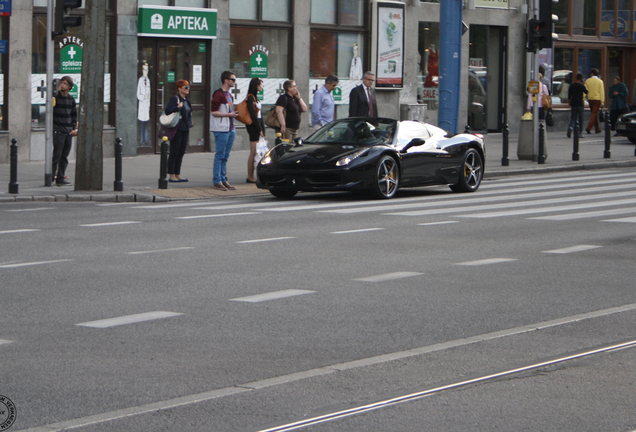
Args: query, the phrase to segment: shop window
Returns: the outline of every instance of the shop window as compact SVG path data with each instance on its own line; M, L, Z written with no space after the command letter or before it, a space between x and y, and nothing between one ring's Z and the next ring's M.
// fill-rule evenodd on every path
M340 78L338 87L332 92L336 106L335 118L348 117L349 95L352 89L361 82L363 73L369 68L369 62L366 43L368 31L365 25L367 0L311 0L311 22L314 27L310 33L310 57L309 104L313 104L313 95L324 83L324 79L333 73Z
M569 34L568 23L568 1L560 1L560 2L552 4L552 13L557 16L558 16L558 20L555 24L555 32L558 34Z
M32 127L44 127L46 112L45 106L46 101L37 89L46 78L46 39L49 35L46 26L46 16L37 14L33 18L31 94L32 114ZM71 28L69 33L56 37L54 41L54 77L58 78L65 75L71 76L76 84L71 93L81 104L81 66L78 62L78 56L83 55L84 45L84 31L82 26ZM106 43L105 48L104 97L104 125L114 124L111 113L111 67L114 63L111 57L110 43ZM111 42L110 29L112 20L108 17L106 27L106 40Z
M578 49L578 71L583 73L585 78L589 77L592 68L596 68L602 71L603 59L602 50L598 49ZM605 82L609 82L606 78Z
M552 87L551 92L554 101L555 97L559 98L559 103L568 103L568 91L569 87L573 81L573 76L574 66L573 62L574 56L574 49L570 48L554 48L554 71L552 77Z
M230 31L230 69L236 74L237 78L251 78L252 75L258 75L263 74L262 78L285 78L288 76L289 48L289 30L285 29L273 29L251 28L232 27ZM258 52L263 52L262 58L267 55L267 71L253 72L250 66L252 55ZM263 62L255 58L255 62L263 64Z
M229 0L229 13L230 19L241 20L272 21L275 22L290 22L290 0Z
M429 111L436 111L438 108L438 90L439 68L439 40L440 30L439 23L433 22L420 22L418 28L418 61L419 65L418 72L418 78L417 97L418 103L426 104Z

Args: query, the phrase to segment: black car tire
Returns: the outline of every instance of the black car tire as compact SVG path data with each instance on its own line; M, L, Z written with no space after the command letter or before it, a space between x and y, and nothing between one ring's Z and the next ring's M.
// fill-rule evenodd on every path
M396 193L399 186L399 167L396 161L392 156L385 155L380 158L376 167L375 174L373 193L377 198L384 199L391 199Z
M483 177L483 161L479 152L473 148L471 148L466 151L462 160L458 182L450 187L454 192L475 192L479 187Z
M288 199L292 198L296 195L298 191L294 189L286 188L272 188L271 190L270 188L270 193L274 196L278 198Z

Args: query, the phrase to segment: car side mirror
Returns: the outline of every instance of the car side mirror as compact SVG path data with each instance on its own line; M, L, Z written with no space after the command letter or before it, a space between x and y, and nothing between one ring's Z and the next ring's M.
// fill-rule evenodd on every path
M418 138L416 138L412 140L402 149L402 151L400 152L405 153L409 149L416 146L419 146L425 143L425 140Z
M294 142L296 146L301 146L303 145L303 141L304 141L302 137L296 137L298 138L294 139Z

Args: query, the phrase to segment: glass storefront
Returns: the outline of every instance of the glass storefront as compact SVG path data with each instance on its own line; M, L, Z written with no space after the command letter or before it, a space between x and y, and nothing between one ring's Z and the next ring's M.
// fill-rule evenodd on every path
M419 22L418 33L418 58L419 62L418 75L417 102L426 105L428 111L438 111L439 59L439 44L440 28L439 23L433 22Z

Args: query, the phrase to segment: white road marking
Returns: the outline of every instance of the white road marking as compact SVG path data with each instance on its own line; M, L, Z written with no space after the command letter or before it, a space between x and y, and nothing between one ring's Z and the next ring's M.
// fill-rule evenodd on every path
M0 339L0 345L12 343L14 342L10 340L6 340Z
M0 231L0 234L9 234L16 233L35 232L40 231L40 229L18 229L16 230L8 230Z
M157 311L153 312L150 312L125 316L80 323L75 325L80 326L95 328L106 328L154 320L183 315L183 313L179 313L162 311Z
M113 222L103 223L85 224L81 224L78 226L89 227L96 227L109 226L124 225L131 224L135 224L142 223L139 221L123 221L119 222Z
M543 251L543 253L562 254L566 254L579 252L589 250L600 248L602 248L602 246L587 245L577 245L579 246L574 246L566 248L551 250L547 251Z
M403 210L413 208L421 208L458 205L465 207L478 203L504 201L526 200L530 198L545 198L546 194L545 189L537 188L532 189L541 189L541 192L533 193L520 194L525 188L518 190L508 190L504 196L501 191L493 191L480 193L476 196L457 198L457 195L446 195L439 197L434 201L429 197L425 202L415 202L393 201L380 204L376 202L373 206L334 210L324 210L318 211L324 213L335 213L344 214L383 211ZM623 179L621 184L617 185L575 190L579 193L583 193L609 191L615 191L621 189L634 189L635 184L625 184ZM557 191L550 192L550 196L569 195L574 192L570 189ZM555 199L554 202L580 201L587 198L578 196L573 198ZM513 204L498 204L496 208L505 208ZM625 192L618 196L633 195L633 192ZM529 201L536 203L539 201Z
M46 208L38 208L20 209L14 209L6 210L4 211L11 212L22 212L39 211L50 210L53 208L48 207Z
M636 223L636 217L631 217L629 218L624 218L608 220L604 220L603 222L617 222L632 223Z
M629 207L631 208L626 208L606 210L585 212L581 212L557 215L527 218L533 220L552 220L556 221L569 220L598 217L630 213L636 212L636 207Z
M525 207L538 206L544 206L554 204L561 204L566 202L587 201L615 198L625 196L634 196L634 191L623 192L592 195L554 198L539 200L520 201L512 203L508 202L496 204L476 205L472 206L467 204L467 202L456 202L463 205L461 208L448 208L392 213L384 213L385 215L408 216L420 216L449 213L462 212L462 217L494 217L472 213L478 211L500 209L504 208L507 209L513 206ZM545 207L550 210L554 208L567 210L572 209L589 207L636 203L636 199L627 199L625 200L610 201L599 203L581 204L577 207L573 206L552 207ZM506 211L499 213L485 213L488 215L505 215ZM535 209L532 209L528 212L539 212ZM515 199L522 199L522 197L516 196ZM524 212L524 210L516 210L520 212Z
M384 230L384 228L365 228L367 229L362 229L343 231L332 232L329 234L340 234L359 233L364 232L377 231Z
M451 224L457 223L460 221L440 221L442 222L437 222L423 223L417 224L420 226L430 226L434 225Z
M36 262L17 263L13 264L6 264L0 265L0 268L15 268L28 266L41 265L58 263L63 262L71 262L75 260L73 259L63 259L59 260L44 261Z
M632 204L636 203L636 199L626 199L624 200L619 200L603 202L596 202L581 204L561 206L536 208L521 210L523 209L497 212L470 214L457 215L457 217L478 218L488 218L523 215L527 214L552 212L561 211L566 211L582 209L600 207L606 207L616 205ZM526 205L526 203L517 203L517 205Z
M240 213L218 214L197 215L193 216L187 216L175 217L175 219L185 220L194 219L208 218L221 217L229 217L236 216L251 215L260 214L260 212L244 212Z
M294 237L279 237L277 238L272 238L258 239L241 241L235 242L238 244L242 244L254 243L265 242L276 241L292 239L296 238Z
M128 252L126 253L136 255L139 254L148 254L153 253L170 252L184 250L194 249L194 247L177 247L179 248L162 249L146 251L141 251Z
M352 279L356 281L371 282L382 282L392 280L405 278L417 276L421 275L424 273L414 272L392 272L394 273L389 273L372 276L368 277Z
M488 333L422 347L331 365L248 383L238 384L234 386L185 396L138 406L129 407L117 410L40 426L15 432L58 432L113 421L138 415L147 414L196 404L252 391L300 381L306 379L391 362L478 343L538 331L582 321L636 310L636 303L566 317Z
M247 302L254 303L296 296L313 293L316 291L305 290L289 289L290 290L285 290L274 292L244 297L232 299L230 301Z
M492 259L487 259L465 262L459 263L455 263L455 265L472 266L477 266L494 264L515 261L517 261L517 259L504 258L490 258Z

